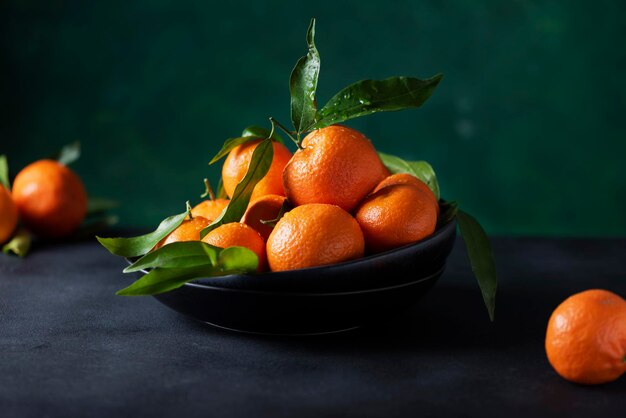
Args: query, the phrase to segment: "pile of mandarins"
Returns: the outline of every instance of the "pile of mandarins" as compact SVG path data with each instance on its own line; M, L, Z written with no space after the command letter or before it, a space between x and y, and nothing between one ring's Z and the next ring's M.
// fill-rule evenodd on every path
M334 125L311 132L303 139L300 149L293 154L280 142L273 142L274 155L270 169L254 188L248 208L240 222L221 225L205 236L202 241L218 247L243 246L255 252L259 259L259 270L282 271L337 263L388 250L421 240L434 232L439 211L437 199L426 183L409 174L390 174L381 161L371 142L361 133L348 127ZM159 243L156 248L171 242L200 240L200 231L216 219L228 204L228 199L205 200L191 210L191 216ZM246 173L254 150L261 140L257 139L238 146L228 154L222 169L222 179L225 192L230 197ZM292 208L274 224L269 221L277 218L286 199Z
M87 211L87 196L82 181L72 170L60 162L52 160L37 160L24 168L16 175L11 191L0 183L0 245L11 239L19 221L31 232L42 238L61 238L70 235L77 229L84 219Z

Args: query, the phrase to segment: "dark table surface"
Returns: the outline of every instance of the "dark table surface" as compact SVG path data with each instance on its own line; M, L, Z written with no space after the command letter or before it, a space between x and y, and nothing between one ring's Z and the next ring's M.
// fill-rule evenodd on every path
M626 378L598 387L582 387L562 380L551 368L544 353L543 340L549 314L567 295L590 288L604 288L626 296L626 240L494 239L500 282L495 323L490 323L459 241L450 258L447 271L429 294L406 313L387 324L343 334L296 338L253 336L224 331L195 322L167 309L151 297L127 298L113 295L116 290L128 284L131 279L121 273L125 261L110 255L93 241L38 248L25 260L0 255L0 417L81 416L224 416L228 417L329 416L379 417L412 416L569 416L626 417Z

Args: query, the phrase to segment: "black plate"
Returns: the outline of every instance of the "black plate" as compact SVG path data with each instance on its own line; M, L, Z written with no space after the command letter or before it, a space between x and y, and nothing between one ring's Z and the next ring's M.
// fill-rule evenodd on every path
M437 230L434 234L422 241L382 253L352 261L326 266L282 272L273 272L251 275L233 275L200 279L190 282L175 290L155 296L157 300L174 310L211 325L238 331L269 334L314 334L336 332L356 328L372 322L382 320L403 310L415 302L430 289L444 271L446 259L453 247L456 233L456 221L452 220Z

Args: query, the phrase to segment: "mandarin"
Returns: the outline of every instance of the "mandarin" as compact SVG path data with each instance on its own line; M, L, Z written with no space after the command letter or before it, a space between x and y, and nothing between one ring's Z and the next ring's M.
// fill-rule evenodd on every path
M322 203L336 205L347 211L352 211L375 186L389 174L384 166L370 141L360 132L344 126L334 125L310 132L302 142L303 149L297 150L283 171L284 190L290 202L296 206L313 203Z
M297 207L284 215L278 222L267 241L267 253L269 265L272 271L290 270L324 265L337 263L362 257L364 253L364 244L363 235L356 220L347 212L336 205L324 204L307 204Z
M210 232L202 239L202 241L219 248L226 248L234 246L239 246L247 248L254 252L257 256L259 262L258 267L258 271L263 271L267 263L266 256L265 242L259 233L249 226L238 222L234 222L221 225Z
M248 169L255 148L263 140L257 139L238 146L231 150L226 159L222 168L222 178L224 191L231 198L238 183L243 179ZM257 184L254 189L251 198L253 200L263 195L272 194L285 195L282 182L282 173L284 168L292 156L291 152L281 143L273 141L273 159L268 172Z
M437 213L435 204L427 193L411 185L403 184L396 184L385 187L370 195L357 208L355 217L363 232L368 252L375 253L384 251L421 240L434 232L437 221Z
M548 322L545 344L546 353L550 363L559 375L570 381L583 384L600 384L615 380L626 372L626 301L614 293L599 289L592 289L570 296L555 309Z
M29 229L36 234L43 237L56 238L67 236L76 230L85 217L87 208L87 196L82 181L72 170L57 161L49 160L39 160L27 166L18 173L13 184L12 196L18 209L20 218Z
M191 210L191 217L202 217L212 222L219 217L224 209L229 204L230 200L226 199L208 199L201 202L195 206Z
M391 175L387 177L379 183L376 187L373 192L374 193L383 188L391 185L398 184L405 184L410 185L416 187L426 193L431 199L436 206L438 215L440 210L436 196L427 184L413 175L406 173L397 173Z

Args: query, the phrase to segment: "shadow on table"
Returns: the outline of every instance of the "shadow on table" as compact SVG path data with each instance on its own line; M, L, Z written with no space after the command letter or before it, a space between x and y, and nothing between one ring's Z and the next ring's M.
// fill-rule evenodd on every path
M383 323L375 323L353 331L328 335L287 337L246 334L220 330L190 319L188 321L190 325L205 332L226 334L237 338L268 342L279 345L286 345L314 350L318 348L329 348L353 350L356 345L361 349L397 349L408 348L412 350L429 349L444 347L448 350L484 346L504 348L508 346L528 343L529 338L543 338L552 306L556 306L561 297L560 292L547 290L542 291L518 289L502 289L498 296L498 305L495 323L490 322L478 290L466 285L441 283L421 301L408 310Z

